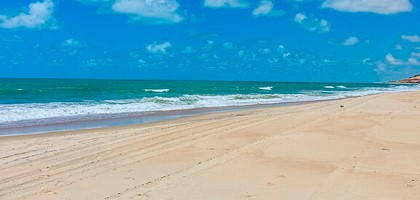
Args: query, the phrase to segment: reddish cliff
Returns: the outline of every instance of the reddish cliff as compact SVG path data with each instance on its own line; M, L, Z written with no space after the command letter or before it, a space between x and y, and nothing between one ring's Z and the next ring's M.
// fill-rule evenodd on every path
M412 77L405 79L404 79L400 81L397 82L404 83L420 83L420 74L419 74L417 75L416 75Z

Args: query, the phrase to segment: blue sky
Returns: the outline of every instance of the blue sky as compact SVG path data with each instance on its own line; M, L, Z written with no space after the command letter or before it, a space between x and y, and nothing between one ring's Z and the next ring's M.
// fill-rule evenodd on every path
M2 0L0 4L0 77L92 78L137 79L185 79L228 80L354 82L374 82L398 79L420 73L420 2L412 0L18 0Z

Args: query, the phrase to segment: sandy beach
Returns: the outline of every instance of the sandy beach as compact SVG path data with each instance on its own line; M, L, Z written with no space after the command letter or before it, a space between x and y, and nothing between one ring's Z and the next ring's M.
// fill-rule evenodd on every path
M402 92L291 106L255 109L204 115L149 124L26 136L0 137L0 200L23 199L188 199L352 199L420 199L420 92Z

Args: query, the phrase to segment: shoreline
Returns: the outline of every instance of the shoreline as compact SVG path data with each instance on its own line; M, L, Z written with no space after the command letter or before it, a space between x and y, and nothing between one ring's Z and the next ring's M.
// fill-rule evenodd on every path
M152 123L32 135L0 137L0 199L8 200L23 199L215 199L414 199L420 196L420 146L420 127L416 125L420 119L420 91L390 93L288 106L251 109L200 115Z
M233 115L238 114L249 111L254 111L262 109L278 108L285 107L290 107L308 104L312 104L324 102L336 101L343 100L341 99L332 99L330 100L321 100L304 102L290 103L280 103L272 104L254 105L238 106L226 107L227 109L224 107L210 108L211 111L203 112L198 111L194 114L193 114L165 119L142 123L136 123L119 125L102 127L91 128L87 128L64 130L43 132L37 133L24 134L6 135L0 135L0 141L5 140L13 140L16 138L26 138L49 137L71 135L83 133L95 133L104 131L108 130L119 131L127 129L140 128L151 126L162 125L170 123L176 123L185 121L196 120L202 118L210 117L224 114ZM184 110L179 110L180 112L185 111L196 110L200 110L203 108L194 108L196 109ZM353 98L359 98L357 97L348 97L343 99ZM161 111L164 112L174 112L172 111ZM69 122L68 124L73 122Z
M370 95L392 92L398 92L418 90L418 87L412 87L389 84L377 84L373 83L359 84L346 84L336 83L328 85L327 83L307 83L303 84L281 83L250 85L246 83L240 84L232 81L231 85L216 85L219 92L212 92L208 94L202 91L197 92L195 87L190 87L180 93L176 90L167 94L142 94L133 93L134 89L130 86L127 94L133 94L120 99L118 98L107 100L101 97L96 100L92 96L84 100L72 90L64 91L57 88L50 92L53 96L57 92L57 98L53 98L46 101L41 101L47 93L41 93L32 100L27 100L14 104L8 104L8 101L0 105L0 115L4 115L0 127L0 136L7 135L37 134L51 132L86 129L152 122L193 115L232 110L286 105L337 99ZM27 88L12 90L12 94L18 98L26 99L25 94L31 91ZM79 96L68 102L59 97L59 93L68 91L70 96ZM163 86L154 88L173 88L165 82L153 83ZM70 82L71 88L83 89L80 84ZM271 91L262 91L261 88L267 88ZM146 88L141 83L138 88ZM99 94L106 91L100 90ZM92 87L97 86L93 83Z
M263 104L258 104L237 106L207 107L178 110L158 111L145 114L146 113L131 113L131 116L111 118L97 119L65 122L59 123L36 125L20 127L0 128L0 139L3 137L8 137L45 134L57 134L70 131L93 130L110 128L115 127L133 126L146 124L163 122L168 121L192 117L217 113L222 113L239 111L243 110L260 109L276 107L292 106L297 105L314 103L326 101L335 101L350 98L359 98L357 97L347 97L343 98L295 102L294 102Z

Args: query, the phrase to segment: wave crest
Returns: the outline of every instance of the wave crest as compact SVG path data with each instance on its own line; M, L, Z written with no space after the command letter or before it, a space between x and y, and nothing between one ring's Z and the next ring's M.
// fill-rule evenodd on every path
M170 89L144 89L145 92L162 93L166 93L170 91Z

